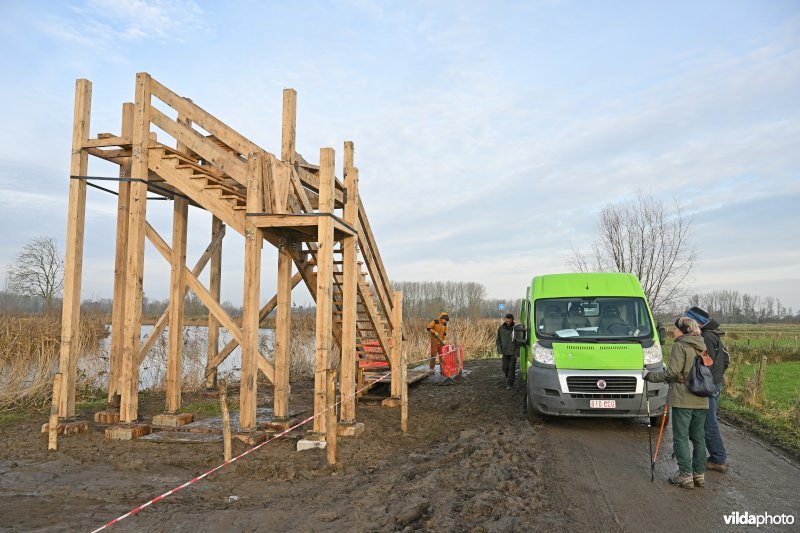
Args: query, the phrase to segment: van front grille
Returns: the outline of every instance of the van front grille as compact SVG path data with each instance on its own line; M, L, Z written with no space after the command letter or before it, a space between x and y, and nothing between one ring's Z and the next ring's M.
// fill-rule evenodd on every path
M573 393L569 395L573 398L582 399L631 399L635 397L635 394L611 394L589 393Z
M569 376L567 379L567 385L570 393L578 392L595 393L635 393L636 389L636 378L631 376ZM604 381L606 387L602 388L597 384Z

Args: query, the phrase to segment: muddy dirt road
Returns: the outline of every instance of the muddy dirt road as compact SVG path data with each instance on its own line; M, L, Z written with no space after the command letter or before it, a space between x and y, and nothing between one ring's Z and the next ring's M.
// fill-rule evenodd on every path
M723 515L733 511L777 514L790 513L800 520L800 471L797 466L730 427L723 428L733 467L727 475L708 474L706 489L689 491L669 487L665 479L673 469L669 434L657 468L655 484L650 482L647 454L647 428L643 421L557 420L531 427L523 418L523 388L508 391L503 388L499 361L468 362L471 373L466 381L452 386L438 386L429 379L411 390L409 434L399 433L399 411L361 402L358 419L366 423L366 432L359 439L339 440L340 465L327 467L323 451L294 452L294 439L275 442L218 473L113 526L112 531L522 531L715 531L726 530ZM34 432L41 419L11 423L0 427L0 530L90 530L219 463L222 444L182 445L138 442L106 442L99 430L87 435L61 439L59 452L47 453L45 440ZM301 409L311 404L310 384L293 383L292 405ZM759 531L797 531L797 526L760 527ZM157 414L159 406L146 403L145 415ZM235 443L234 454L246 450Z

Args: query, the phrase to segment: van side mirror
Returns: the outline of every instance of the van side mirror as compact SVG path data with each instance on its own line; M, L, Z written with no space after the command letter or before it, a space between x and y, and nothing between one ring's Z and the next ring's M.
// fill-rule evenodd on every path
M664 345L666 341L666 330L663 324L660 321L656 323L656 329L658 334L659 340L661 345Z
M528 334L527 329L524 324L515 324L513 330L512 337L513 341L516 346L522 346L528 344Z

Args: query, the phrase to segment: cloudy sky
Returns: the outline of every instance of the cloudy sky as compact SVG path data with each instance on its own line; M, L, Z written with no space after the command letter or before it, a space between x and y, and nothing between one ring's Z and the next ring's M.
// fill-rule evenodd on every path
M373 2L369 0L326 2L143 0L0 1L3 122L0 139L0 270L32 236L53 235L64 246L74 79L93 80L92 132L119 132L120 104L133 99L135 72L144 71L194 101L273 153L280 153L281 89L293 86L298 92L298 152L316 162L320 146L336 147L339 169L343 141L354 140L361 192L389 274L395 280L465 280L482 282L492 297L520 297L533 274L567 271L572 248L589 247L599 211L605 203L630 199L638 190L670 204L677 200L693 218L692 240L700 255L690 283L696 290L731 289L780 297L785 305L800 309L800 4L790 1L597 2L548 0L519 2ZM83 295L89 299L112 296L115 197L89 189ZM241 303L243 239L231 232L224 245L223 299ZM168 268L148 244L144 290L150 298L165 298L168 290ZM192 264L209 242L210 218L194 209L190 213L189 260ZM153 201L147 217L165 237L170 235L171 205ZM264 256L264 300L275 290L276 256L268 249ZM93 162L89 174L114 176L115 168ZM308 293L297 289L297 303L308 302Z

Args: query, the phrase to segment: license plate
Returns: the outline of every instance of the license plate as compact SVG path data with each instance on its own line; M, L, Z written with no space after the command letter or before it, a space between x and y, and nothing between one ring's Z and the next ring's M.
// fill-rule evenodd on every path
M616 408L616 400L590 400L590 408L606 409L611 408Z

